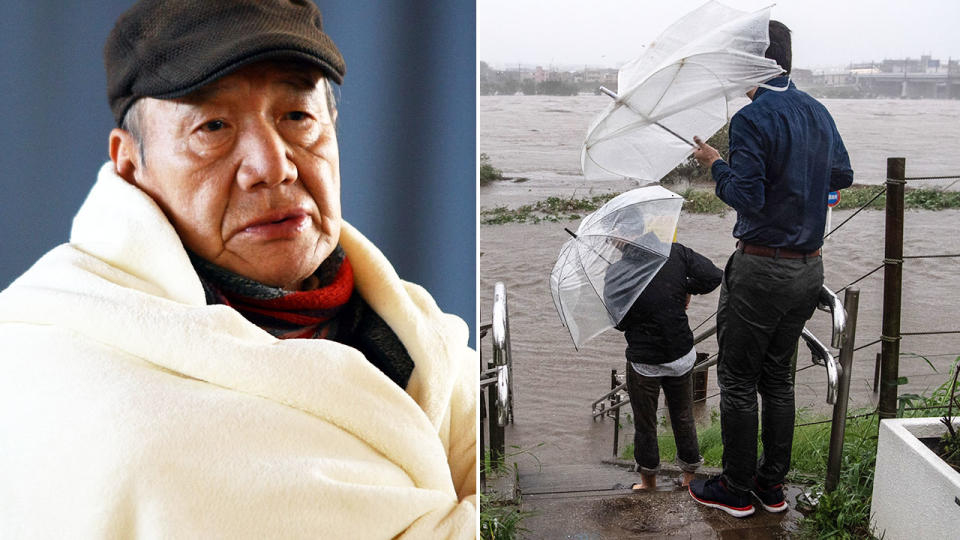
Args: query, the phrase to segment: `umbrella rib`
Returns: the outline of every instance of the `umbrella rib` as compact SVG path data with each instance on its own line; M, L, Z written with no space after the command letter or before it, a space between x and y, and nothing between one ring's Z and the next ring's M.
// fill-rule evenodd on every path
M588 278L587 281L589 284L591 289L597 297L604 309L608 314L611 320L615 319L613 315L610 311L603 299L603 297L593 284L592 280ZM585 267L578 251L576 254L581 267ZM614 324L618 323L620 321L616 321Z
M629 124L612 132L608 135L595 141L587 146L587 149L598 143L617 137L622 133L632 129L637 125L646 122L652 122L652 124L657 126L694 148L696 148L695 144L685 138L659 122L652 119L651 117L636 109L629 103L618 98L616 94L609 92L608 94L631 111L640 116L641 120ZM663 100L663 93L657 103Z
M681 69L686 62L686 58L682 58L679 62L680 65L674 73L669 84L665 86L664 90L659 97L655 105L651 110L655 110L659 106L666 94L666 89L673 85ZM653 121L654 124L686 143L692 147L696 148L695 144L665 126L657 121ZM638 111L628 104L626 105L629 109L642 117L652 121L652 119L646 115Z
M634 247L644 251L650 254L659 256L663 256L663 254L653 250L641 244L638 244L628 239L619 236L611 235L592 235L589 234L585 235L581 235L581 237L588 237L592 236L597 237L611 238L615 238L629 244ZM603 260L609 264L613 264L608 260L604 258L598 253L598 254ZM590 249L596 253L596 250ZM581 265L582 267L582 260Z
M657 101L651 109L651 111L655 110L659 106L663 99L666 95L667 91L676 81L678 75L686 62L686 58L682 58L678 61L679 65L673 74L670 83L664 86L664 90L659 96ZM633 110L639 114L643 114L635 110L631 106L631 110Z
M610 310L603 298L603 296L595 287L592 280L588 278L587 281L589 284L591 289L597 297L601 304L604 308L611 320L615 321L614 324L620 323L616 321L614 315ZM661 256L663 255L642 245L636 244L634 242L614 236L614 237L630 243L633 246L651 254ZM579 264L581 268L586 268L578 249L575 252ZM603 260L609 264L612 264L604 258L591 247L591 251L598 254ZM600 235L588 235L579 235L579 239L585 236L602 236Z
M579 351L576 340L573 335L573 331L570 326L570 325L566 323L566 318L560 313L563 326L567 329L572 341L573 341L575 349ZM561 310L565 309L565 304L562 297L559 297L559 309Z

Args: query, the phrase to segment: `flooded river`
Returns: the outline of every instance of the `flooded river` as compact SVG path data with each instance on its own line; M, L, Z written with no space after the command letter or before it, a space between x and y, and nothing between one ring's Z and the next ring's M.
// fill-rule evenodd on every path
M548 277L562 243L568 238L562 227L576 228L578 221L551 223L480 226L480 291L481 321L489 321L494 282L503 280L508 292L516 390L515 424L510 430L508 444L528 448L543 443L534 453L547 463L584 463L608 457L612 446L611 421L592 422L589 403L609 389L610 369L624 370L624 336L611 329L576 352L565 328L561 326L549 293ZM480 97L478 146L506 175L530 178L523 183L501 182L480 188L480 207L514 206L553 195L580 195L634 187L628 183L588 184L579 175L579 145L590 119L604 104L605 97L515 97ZM907 176L960 174L960 101L825 100L847 144L859 183L882 183L887 155L907 157ZM960 330L960 273L957 259L924 259L905 262L902 331ZM829 239L824 249L826 284L835 290L847 284L883 263L884 212L864 211ZM910 379L900 392L928 393L944 381L951 362L960 354L960 335L904 337L900 373ZM905 255L960 253L960 210L907 212L905 219ZM731 233L735 217L732 211L724 215L682 215L678 240L722 266L735 245ZM881 323L881 271L858 283L861 290L857 344L862 345L879 339ZM872 389L875 358L880 349L878 343L856 352L851 389L851 408L875 405ZM819 366L797 373L797 407L828 416L831 407L825 404L826 372ZM688 315L695 326L715 312L718 291L692 301ZM829 342L830 314L817 312L807 326L825 343ZM718 406L715 370L710 369L707 411ZM710 354L717 350L712 337L697 348ZM810 366L809 352L802 346L798 367ZM485 358L489 358L490 337L481 341ZM853 211L839 211L833 217L836 224Z

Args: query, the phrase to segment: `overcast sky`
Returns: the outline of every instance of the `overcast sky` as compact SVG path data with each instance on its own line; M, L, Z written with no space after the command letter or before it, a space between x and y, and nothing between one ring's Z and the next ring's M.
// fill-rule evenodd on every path
M477 58L500 68L520 63L565 68L587 65L594 67L618 67L643 51L642 46L652 41L673 21L704 4L706 0L477 0ZM772 7L771 18L783 21L793 32L793 67L816 68L889 58L917 57L927 53L946 62L947 57L960 58L960 0L781 0ZM770 0L724 0L723 4L750 12L771 5Z

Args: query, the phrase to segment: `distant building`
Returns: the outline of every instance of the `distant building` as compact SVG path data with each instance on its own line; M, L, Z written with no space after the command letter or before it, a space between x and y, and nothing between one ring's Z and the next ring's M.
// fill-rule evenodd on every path
M790 76L797 84L819 96L850 98L864 97L960 99L960 62L954 59L942 60L923 55L918 58L886 59L882 61L851 64L847 67L815 70L795 68ZM584 65L583 70L563 71L551 66L524 67L520 64L500 70L494 69L484 62L480 62L479 79L480 94L503 94L553 92L562 91L597 92L601 85L617 92L618 69L609 68L592 68Z
M857 86L869 97L893 97L917 99L927 98L938 99L960 99L960 71L957 66L957 61L948 59L945 63L928 55L924 55L917 59L908 58L902 59L885 59L871 70L852 70Z
M940 60L931 58L930 55L924 55L917 59L908 58L904 59L885 59L879 66L881 72L888 73L935 73L939 72L940 66Z
M927 55L923 55L918 58L885 59L881 62L868 62L851 64L845 68L824 69L812 72L808 81L804 76L795 75L795 80L800 81L818 95L829 97L876 97L920 99L924 98L943 99L960 99L960 67L957 60L949 59L945 62Z

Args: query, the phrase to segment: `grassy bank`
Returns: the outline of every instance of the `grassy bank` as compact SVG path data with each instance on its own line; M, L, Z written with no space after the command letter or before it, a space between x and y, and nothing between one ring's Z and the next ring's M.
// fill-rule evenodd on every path
M480 213L480 223L484 225L497 225L507 223L539 223L543 221L552 222L576 220L597 209L618 194L607 194L590 197L578 198L551 197L545 200L511 209L505 206L501 206L490 209L482 209ZM931 189L907 189L905 196L905 208L910 209L937 210L952 208L960 208L960 192ZM679 194L686 199L683 206L685 212L691 213L723 215L731 209L716 196L712 190L697 188L688 188ZM883 188L879 186L863 186L857 185L842 191L837 209L858 209L874 198L868 208L881 209L885 208L885 194L875 197Z
M529 532L523 525L523 520L533 514L533 512L521 510L518 499L512 499L502 493L498 493L496 486L503 478L512 477L512 484L519 483L517 465L515 459L521 456L531 459L540 467L540 461L534 451L545 443L541 443L529 449L511 446L505 456L494 459L489 449L483 451L480 464L484 471L487 479L487 492L479 493L480 517L480 540L512 540L523 537L524 533ZM508 460L513 461L512 467L507 465Z

